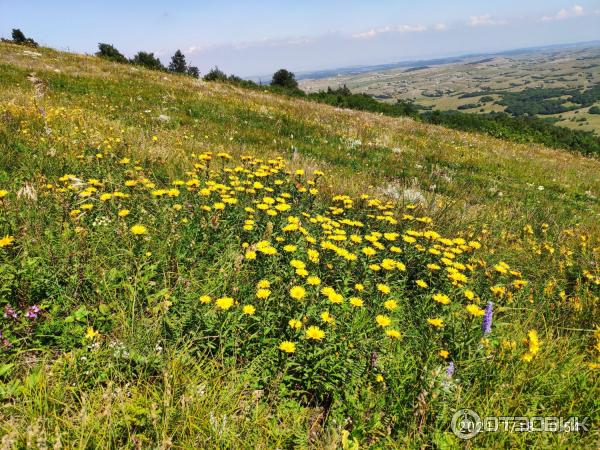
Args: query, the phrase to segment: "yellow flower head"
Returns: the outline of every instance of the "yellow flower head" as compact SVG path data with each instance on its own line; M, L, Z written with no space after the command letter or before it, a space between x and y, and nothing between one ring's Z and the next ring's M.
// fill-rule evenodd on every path
M433 295L433 299L437 302L442 304L445 305L450 303L450 299L447 295L440 293Z
M12 245L14 241L14 237L7 235L1 238L0 239L0 248L6 247Z
M328 293L327 297L330 302L335 304L339 304L343 303L344 300L343 295L336 292L332 290L332 291Z
M215 303L217 307L218 308L222 310L226 310L230 309L233 305L234 303L234 299L230 297L224 297L217 299Z
M144 226L139 224L135 224L137 225L133 225L130 229L130 232L135 235L142 235L147 234L147 228Z
M290 263L291 266L296 269L305 269L306 267L305 263L299 260L291 260Z
M384 302L384 307L389 310L392 311L396 309L397 309L398 305L396 301L396 300L391 299Z
M303 287L299 286L295 286L291 288L289 292L291 297L297 300L300 300L304 298L306 294L306 290Z
M243 313L246 315L254 315L256 311L256 308L252 305L244 305L243 309Z
M269 297L271 293L271 292L269 289L259 288L256 293L256 297L260 299L265 299Z
M382 315L377 315L376 317L376 321L378 325L382 327L386 327L390 325L391 324L391 320L388 316Z
M378 284L377 285L377 290L385 294L389 294L391 291L391 289L385 284L380 283Z
M306 281L308 285L316 286L320 285L321 281L319 277L315 276L309 276Z
M438 328L442 328L444 325L443 319L437 318L428 318L427 321L429 324L433 326Z
M470 304L466 306L466 308L467 312L472 315L476 317L482 316L486 313L483 309L478 306L473 304Z
M389 337L394 339L398 339L401 337L401 333L398 330L394 329L387 329L386 331L385 329L385 334Z
M355 297L351 297L349 300L350 304L355 307L360 307L364 306L364 302L361 298Z
M332 315L327 311L323 312L320 316L322 320L322 321L326 323L333 323L334 321L334 319Z
M280 350L286 353L294 353L296 349L296 347L295 343L288 341L282 341L279 346L279 350Z
M297 330L301 328L302 327L302 323L300 320L294 319L290 319L288 323L289 326L293 329Z
M260 280L257 284L257 288L262 289L266 289L270 288L271 284L269 280L263 279L264 280Z
M310 326L306 331L306 335L307 339L316 340L322 340L325 336L325 332L318 327L316 326Z

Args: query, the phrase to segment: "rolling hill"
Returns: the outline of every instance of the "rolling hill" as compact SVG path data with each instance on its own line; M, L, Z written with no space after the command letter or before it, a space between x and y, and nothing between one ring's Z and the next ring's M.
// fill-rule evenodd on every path
M385 102L413 100L422 108L446 111L461 111L484 114L504 112L517 117L528 115L543 118L560 126L599 133L600 129L600 116L594 113L594 106L600 105L600 49L598 41L585 43L518 50L491 54L471 55L428 61L415 61L380 67L365 67L360 70L306 74L302 78L301 85L308 93L345 85L354 92L366 93Z
M482 416L588 417L597 425L600 270L600 161L574 153L453 130L412 120L338 108L291 97L113 63L94 57L2 43L0 47L0 308L0 434L5 447L224 448L387 448L458 447L465 444L450 427L454 413L468 407ZM479 447L591 447L597 441L597 429L586 433L481 433L468 442Z

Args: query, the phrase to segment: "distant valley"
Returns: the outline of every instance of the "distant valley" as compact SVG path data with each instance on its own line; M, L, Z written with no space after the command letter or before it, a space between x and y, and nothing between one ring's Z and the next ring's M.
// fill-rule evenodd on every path
M532 115L542 118L564 127L600 133L600 41L586 43L525 49L489 54L470 55L430 60L403 62L385 65L349 68L299 74L300 87L309 93L345 85L353 92L366 93L384 102L394 103L400 100L412 100L422 110L454 110L477 113L505 112L514 116Z

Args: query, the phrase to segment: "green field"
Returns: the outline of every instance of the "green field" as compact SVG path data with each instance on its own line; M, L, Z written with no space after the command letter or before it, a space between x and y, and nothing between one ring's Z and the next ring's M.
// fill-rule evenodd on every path
M595 86L600 86L600 46L582 46L566 49L550 49L526 51L512 55L466 57L458 62L429 66L417 69L403 68L374 72L364 72L356 74L345 74L329 78L302 80L301 87L308 92L313 92L331 87L336 88L345 84L351 91L366 93L386 102L393 102L397 100L413 100L420 106L446 111L460 109L466 112L488 113L507 110L507 105L497 104L504 94L526 94L537 88L558 90L544 101L561 101L565 108L574 107L570 111L554 114L538 114L539 117L556 119L556 125L600 133L599 115L588 114L589 106L600 104L600 97L591 105L583 105L568 101L573 92L584 92ZM538 105L541 100L524 98L524 104ZM492 98L485 101L480 101L485 95Z
M0 309L0 436L3 448L593 448L598 443L600 346L600 161L580 154L447 129L412 120L338 108L257 89L249 89L113 63L94 57L1 43L0 50ZM483 416L590 417L588 432L533 433L483 432L466 442L451 432L452 414L466 407Z

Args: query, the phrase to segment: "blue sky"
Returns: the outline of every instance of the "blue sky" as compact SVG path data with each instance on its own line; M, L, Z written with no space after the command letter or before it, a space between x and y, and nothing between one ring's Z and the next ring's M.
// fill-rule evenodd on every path
M507 0L503 1L439 0L363 0L227 1L156 0L134 1L0 0L0 35L9 37L11 28L20 28L43 45L79 52L93 53L98 42L110 42L129 57L139 50L152 51L166 63L178 47L203 73L216 64L227 72L244 76L268 74L281 67L302 71L356 65L387 63L409 59L447 56L465 53L494 51L549 44L567 43L600 39L600 0Z

